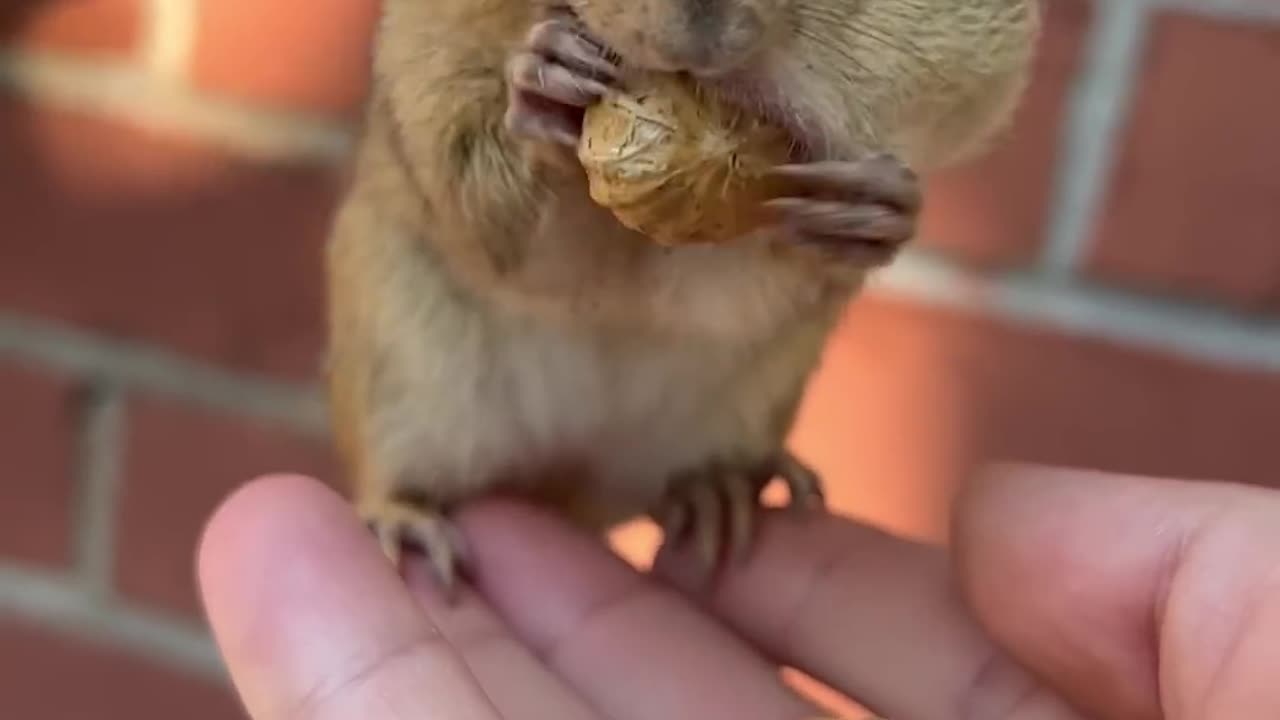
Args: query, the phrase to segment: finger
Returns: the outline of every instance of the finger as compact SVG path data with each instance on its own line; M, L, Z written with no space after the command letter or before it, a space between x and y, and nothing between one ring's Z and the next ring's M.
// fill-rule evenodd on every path
M473 674L503 718L538 720L586 720L597 716L588 704L543 664L529 648L512 636L498 616L472 589L463 586L458 590L459 598L452 604L448 603L435 578L422 563L409 565L406 575L408 587L430 620L452 647L456 648Z
M915 223L911 218L889 208L873 205L856 205L845 202L820 201L801 198L780 198L764 202L765 208L775 213L781 221L803 232L837 239L854 239L866 241L879 241L893 245L903 242L909 238L914 231Z
M568 148L574 148L578 143L581 131L576 122L556 107L548 107L548 100L517 91L513 97L504 117L504 122L507 129L514 134L528 138L549 142Z
M496 502L476 506L458 516L475 551L477 586L518 634L602 713L615 720L668 720L718 718L781 720L812 717L817 711L783 684L776 667L762 659L740 640L679 598L638 574L593 537L575 533L548 516L525 506Z
M886 717L943 720L959 717L997 717L1024 720L1074 720L1079 717L1052 693L1040 691L1030 677L1008 661L973 621L951 585L946 555L939 549L900 540L856 523L826 514L801 515L775 509L764 514L751 563L727 569L706 607L776 660L801 670ZM657 572L681 588L691 589L688 554L664 548L656 562Z
M700 560L705 576L710 576L714 570L722 547L724 523L724 508L719 494L715 486L708 482L699 482L690 487L690 502L696 519L693 530Z
M618 76L618 68L607 57L604 48L563 20L553 19L535 25L530 34L529 45L535 52L588 76L607 82L616 80Z
M548 62L540 56L530 53L522 53L512 58L510 74L513 84L518 90L573 107L586 107L608 92L607 86L594 79L577 75L565 66Z
M745 562L748 558L754 531L754 523L758 506L758 490L747 477L734 471L725 471L733 473L723 485L725 492L726 520L729 538L729 556L733 562Z
M820 478L815 471L789 451L784 451L776 458L774 470L776 475L784 481L790 496L790 506L800 511L818 511L826 509L826 500Z
M659 511L658 518L663 528L663 536L678 541L683 540L690 527L692 512L689 506L682 501L670 501Z
M209 618L235 685L254 720L314 720L331 718L426 716L494 720L502 717L498 688L486 687L464 651L452 645L417 605L350 507L322 485L306 478L272 477L250 484L225 501L207 525L199 551L199 579ZM524 702L553 719L561 709L571 717L584 717L580 708L563 705L549 674L528 691L537 692L538 703Z
M1102 719L1280 717L1280 690L1272 680L1280 658L1280 596L1274 579L1280 572L1280 497L1273 491L1224 484L1214 485L1030 468L1012 468L993 472L961 497L955 534L968 597L993 634L1024 661Z
M775 179L793 184L799 189L816 193L840 196L861 196L891 205L908 214L914 214L921 208L923 199L917 175L891 155L878 155L854 162L830 161L784 165L772 169L768 174Z

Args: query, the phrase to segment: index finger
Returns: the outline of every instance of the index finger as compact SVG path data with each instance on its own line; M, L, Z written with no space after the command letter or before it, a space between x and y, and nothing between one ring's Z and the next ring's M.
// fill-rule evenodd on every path
M199 579L210 621L236 687L250 715L257 720L345 718L447 717L451 720L499 720L505 716L586 719L594 714L503 629L473 596L447 614L428 597L414 598L345 502L319 483L306 478L274 477L253 482L228 499L209 522L200 546ZM421 585L420 573L410 573L411 584Z

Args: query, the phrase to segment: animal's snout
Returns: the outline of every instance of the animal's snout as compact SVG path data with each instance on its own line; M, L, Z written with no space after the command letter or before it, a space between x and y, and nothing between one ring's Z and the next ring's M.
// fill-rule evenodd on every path
M730 0L686 0L687 31L673 37L659 49L667 63L678 69L687 71L696 76L713 76L731 72L749 61L761 48L765 40L767 25L756 8Z

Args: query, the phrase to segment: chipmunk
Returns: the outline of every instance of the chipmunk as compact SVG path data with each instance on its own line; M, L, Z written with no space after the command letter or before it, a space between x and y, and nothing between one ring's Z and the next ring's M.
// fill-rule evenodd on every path
M460 504L486 493L511 493L545 504L582 528L601 533L632 518L651 517L665 529L665 542L693 542L707 572L749 551L762 489L776 478L787 482L794 508L822 507L821 478L785 447L802 396L831 331L869 273L885 264L914 236L922 203L919 174L969 156L1004 127L1025 86L1042 12L1038 0L570 0L568 5L526 0L385 0L373 63L375 79L347 190L328 243L329 331L328 383L335 443L351 474L356 506L396 562L405 543L423 547L445 589L452 590L466 553L449 515ZM574 159L584 111L637 70L681 73L722 98L774 121L794 139L793 161L774 170L795 192L769 201L770 227L723 243L664 247L626 228L590 199L582 167Z

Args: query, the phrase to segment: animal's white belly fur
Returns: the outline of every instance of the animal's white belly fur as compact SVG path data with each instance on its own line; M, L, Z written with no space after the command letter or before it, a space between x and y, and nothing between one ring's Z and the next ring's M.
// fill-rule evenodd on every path
M380 438L391 457L403 458L412 475L430 479L428 486L443 493L450 488L462 496L494 476L536 472L566 455L587 466L592 480L586 493L632 514L650 508L664 489L663 480L672 473L696 467L723 443L741 437L722 420L725 387L747 355L735 352L736 360L706 344L638 343L630 349L582 335L568 335L554 328L532 325L513 331L477 334L470 342L423 352L423 361L409 366L421 370L399 379L400 392L379 412Z

